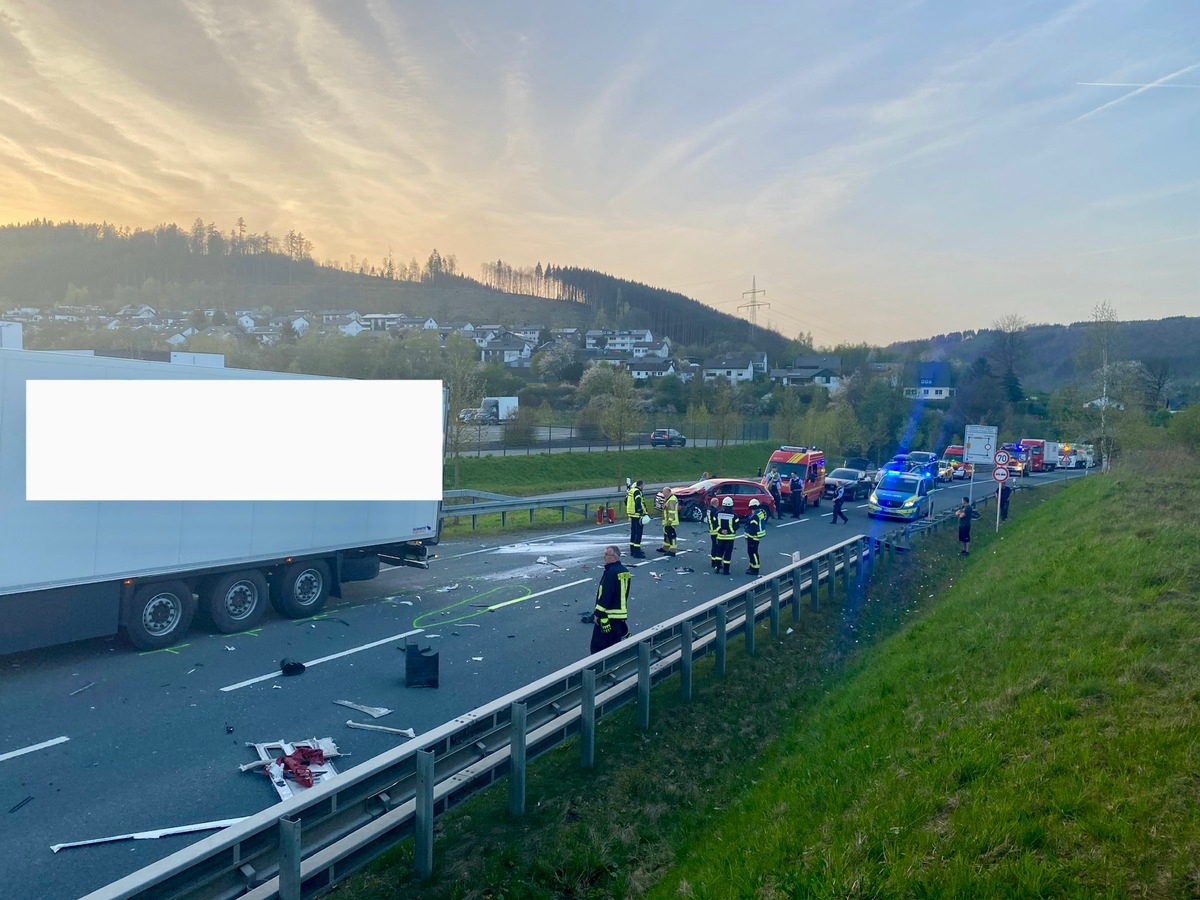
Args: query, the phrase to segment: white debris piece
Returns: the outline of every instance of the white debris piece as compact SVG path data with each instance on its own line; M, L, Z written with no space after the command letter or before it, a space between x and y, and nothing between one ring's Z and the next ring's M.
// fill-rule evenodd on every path
M391 714L393 710L386 708L361 705L347 700L334 700L335 704L350 708L367 714L374 718L378 718Z
M358 723L351 720L347 720L346 725L351 728L365 730L394 734L410 738L415 737L415 731L410 728L401 729L384 726L375 725L368 723Z

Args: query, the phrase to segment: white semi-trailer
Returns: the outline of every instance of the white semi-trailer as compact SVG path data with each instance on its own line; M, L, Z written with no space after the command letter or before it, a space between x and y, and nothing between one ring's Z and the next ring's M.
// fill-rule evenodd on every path
M373 579L382 564L426 566L427 546L438 543L440 500L277 500L85 501L27 499L26 404L28 383L51 380L296 379L304 376L0 348L0 654L124 632L135 647L152 650L169 646L184 637L199 607L216 630L229 634L253 628L265 615L268 601L283 615L295 618L316 614L345 582ZM338 409L263 409L260 434L228 434L228 441L329 440ZM135 467L145 454L171 454L175 442L194 439L186 433L165 433L156 427L155 410L147 409L143 420L127 422L128 464ZM371 472L313 472L314 478L371 478ZM230 478L266 478L270 472L236 472Z

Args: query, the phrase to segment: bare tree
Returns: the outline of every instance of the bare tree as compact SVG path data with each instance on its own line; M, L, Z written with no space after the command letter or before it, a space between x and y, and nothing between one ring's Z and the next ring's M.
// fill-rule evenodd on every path
M1168 389L1174 380L1176 367L1175 361L1165 357L1154 357L1142 361L1144 370L1142 387L1144 391L1146 407L1151 411L1159 409L1166 404Z
M618 444L617 467L618 484L625 474L623 470L623 447L630 433L637 431L643 418L636 399L636 386L632 377L626 370L614 370L611 392L607 398L607 402L600 414L599 423L607 437Z
M1020 314L1010 313L999 318L993 322L992 357L996 369L1008 385L1010 400L1021 399L1017 369L1025 351L1025 332L1029 325Z
M1107 471L1109 464L1108 408L1110 403L1110 383L1111 367L1116 360L1117 322L1115 309L1106 301L1101 301L1093 309L1084 347L1084 360L1092 370L1102 394L1099 399L1100 415L1100 440L1102 459L1102 470Z
M457 347L450 345L444 363L443 375L449 403L446 436L446 450L453 457L454 476L453 485L456 490L460 483L460 457L471 438L477 434L476 427L459 419L459 410L479 407L483 396L483 386L472 347Z
M722 379L717 379L714 387L712 412L711 413L713 430L718 443L718 468L724 470L724 453L726 444L731 440L740 428L742 420L737 411L735 396L732 387Z

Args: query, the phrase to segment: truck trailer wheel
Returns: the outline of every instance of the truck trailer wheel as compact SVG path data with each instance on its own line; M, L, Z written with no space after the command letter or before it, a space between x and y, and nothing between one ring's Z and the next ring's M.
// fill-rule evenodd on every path
M257 569L223 574L204 593L208 612L217 630L223 633L233 633L250 629L259 623L266 612L268 593L266 578Z
M328 597L331 577L329 567L324 560L316 559L292 563L279 570L271 582L271 602L278 612L290 618L301 618L316 614L323 608Z
M195 612L195 601L191 589L183 581L167 581L141 585L135 592L128 608L125 624L126 633L131 643L140 650L156 650L168 647L177 642L188 631Z

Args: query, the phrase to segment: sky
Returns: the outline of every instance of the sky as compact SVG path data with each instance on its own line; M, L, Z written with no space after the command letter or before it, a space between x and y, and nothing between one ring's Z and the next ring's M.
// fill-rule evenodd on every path
M1104 300L1125 320L1200 314L1200 4L1197 0L980 0L792 0L781 2L530 0L0 0L0 221L73 220L143 228L204 219L228 234L239 215L255 233L303 231L319 261L454 254L463 273L477 276L484 261L581 266L680 292L734 315L758 288L756 318L789 336L810 333L819 345L903 340L983 327L1014 313L1031 324L1082 321Z

